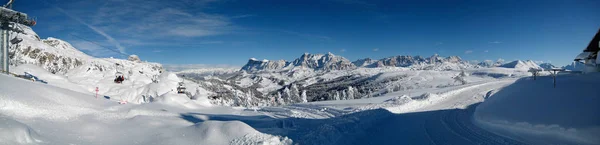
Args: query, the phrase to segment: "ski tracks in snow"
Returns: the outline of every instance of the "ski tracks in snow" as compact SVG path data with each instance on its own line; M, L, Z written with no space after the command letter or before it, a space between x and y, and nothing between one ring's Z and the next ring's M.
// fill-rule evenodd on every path
M490 96L493 91L513 82L515 80L503 80L470 85L460 88L439 93L435 93L424 99L415 99L398 104L386 102L379 104L371 104L342 109L335 108L345 108L331 104L324 105L308 104L298 104L281 107L269 107L259 110L266 115L276 118L299 118L287 120L298 125L292 128L310 131L322 130L324 126L332 130L341 131L327 135L338 139L329 138L325 141L318 141L319 137L311 139L312 137L304 135L294 135L290 136L296 143L357 144L396 144L400 143L413 144L521 144L520 142L491 133L474 125L472 121L472 117L476 106L486 98ZM325 119L320 121L311 119ZM388 111L380 111L384 108ZM348 121L351 117L353 121ZM302 140L310 140L305 142Z

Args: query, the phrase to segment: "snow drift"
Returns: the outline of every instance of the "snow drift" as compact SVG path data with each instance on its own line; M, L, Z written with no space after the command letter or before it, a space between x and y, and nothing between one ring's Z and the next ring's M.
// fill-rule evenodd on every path
M524 78L503 89L492 96L478 107L474 117L476 122L481 126L500 134L514 138L526 143L535 144L600 144L600 139L596 138L600 131L600 90L597 89L600 84L600 72L595 74L579 75L562 75L557 78L557 87L553 88L552 78L548 76L544 77L540 77L536 80Z

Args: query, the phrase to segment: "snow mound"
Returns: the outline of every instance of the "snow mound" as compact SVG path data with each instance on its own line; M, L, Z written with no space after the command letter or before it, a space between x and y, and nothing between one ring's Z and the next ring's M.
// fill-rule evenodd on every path
M600 144L600 139L596 138L600 131L600 92L597 88L600 84L600 73L584 75L566 75L557 77L557 87L553 89L552 77L539 77L538 80L522 79L496 93L483 103L477 107L474 118L478 124L482 127L497 133L514 138L526 143L535 144Z
M0 122L2 122L0 125L0 141L7 144L29 144L38 143L42 142L37 134L37 133L28 126L22 123L9 118L7 118L0 116Z
M390 103L394 104L399 105L405 104L411 101L412 101L412 97L411 99L410 97L406 95L401 95L403 96L398 96L387 100L384 102L389 103Z
M269 145L291 145L292 141L285 137L274 136L261 133L245 123L238 121L205 121L177 130L174 132L162 134L162 137L166 138L166 140L162 140L162 144L225 144L223 143L254 145L254 144Z

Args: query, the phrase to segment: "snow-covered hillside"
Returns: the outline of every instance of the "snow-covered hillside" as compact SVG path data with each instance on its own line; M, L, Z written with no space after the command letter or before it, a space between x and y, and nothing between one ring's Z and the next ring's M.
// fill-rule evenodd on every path
M535 69L543 69L533 61L531 60L524 61L518 60L516 60L499 66L500 67L508 68L512 68L520 70L528 70L532 68Z
M88 60L93 58L78 50L68 43L59 39L50 37L46 39L40 39L38 35L29 27L22 25L16 29L23 30L19 32L11 32L10 36L22 38L22 42L16 45L12 45L9 49L10 65L15 66L22 64L35 64L44 68L53 73L59 73L64 74L70 69L83 65Z
M157 98L157 103L141 105L121 105L112 100L101 98L95 98L93 94L83 93L0 74L0 125L0 144L134 144L291 144L292 141L286 138L261 133L246 124L239 121L195 120L186 120L186 114L192 110L205 113L225 113L255 115L259 114L229 108L211 107L207 100L191 100L185 95L171 92L164 94ZM199 114L192 114L189 118L203 116Z

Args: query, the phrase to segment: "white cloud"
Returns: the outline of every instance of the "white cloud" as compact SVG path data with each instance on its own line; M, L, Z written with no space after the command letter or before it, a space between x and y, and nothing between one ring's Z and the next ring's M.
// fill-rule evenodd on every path
M90 55L95 56L107 56L116 55L117 53L113 51L109 50L106 50L109 48L105 48L94 43L86 41L74 40L72 40L68 42L74 47Z
M379 52L379 48L374 48L373 51L377 52L378 50Z
M483 51L486 53L490 51L488 50Z
M217 0L190 0L169 2L150 0L107 0L105 1L88 1L66 2L59 1L55 4L68 9L55 8L61 13L77 22L76 24L81 24L107 39L102 45L108 44L118 48L120 52L125 53L127 47L132 47L144 45L168 45L186 43L204 44L198 43L193 38L221 35L232 33L241 28L233 26L231 19L247 17L251 17L254 15L248 15L228 16L205 12L205 8L211 3L218 2ZM66 27L62 29L73 31L72 33L81 31ZM84 36L87 39L100 42L102 41L93 40L94 37ZM216 44L211 42L205 44Z
M340 52L346 52L346 49L341 49Z
M323 40L331 40L331 38L327 36L318 35L312 34L301 33L293 31L281 30L279 31L285 33L298 36L308 38Z
M468 54L474 53L473 52L473 50L467 50L463 53Z
M445 43L441 42L436 42L435 46L436 45L441 45Z
M499 44L503 42L498 41L493 41L488 43L493 44Z

